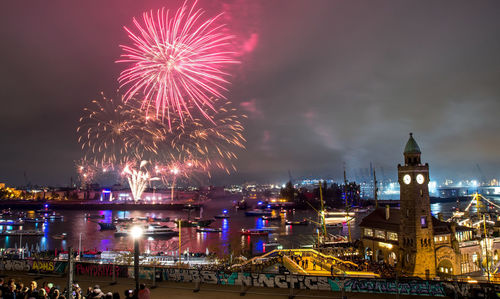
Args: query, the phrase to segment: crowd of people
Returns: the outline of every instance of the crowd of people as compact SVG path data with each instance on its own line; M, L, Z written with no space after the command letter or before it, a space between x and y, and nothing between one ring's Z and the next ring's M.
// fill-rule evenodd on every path
M396 276L396 272L395 267L383 262L379 262L358 258L359 259L354 259L353 262L357 264L359 269L366 271L373 272L380 275L381 277L388 278L393 278Z
M77 299L118 299L122 298L129 299L150 299L150 290L142 283L137 293L133 290L125 290L123 296L116 292L106 292L102 291L99 285L95 285L86 289L84 292L77 283L72 285L72 296L68 296L67 289L65 288L61 289L61 287L50 282L44 282L39 286L36 281L32 281L27 285L14 279L5 280L0 277L0 299L65 299L69 297Z

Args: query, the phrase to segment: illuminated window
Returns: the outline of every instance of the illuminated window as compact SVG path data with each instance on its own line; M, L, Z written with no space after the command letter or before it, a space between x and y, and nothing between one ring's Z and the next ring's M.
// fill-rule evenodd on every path
M427 228L427 220L426 216L422 216L421 219L421 228Z
M443 242L443 237L441 235L439 238L440 243L442 240Z
M388 232L388 240L394 241L398 241L398 234L393 232Z
M376 230L375 232L375 236L376 238L385 239L385 231L380 230Z
M364 235L370 237L374 236L373 235L373 230L371 229L365 228L364 231Z

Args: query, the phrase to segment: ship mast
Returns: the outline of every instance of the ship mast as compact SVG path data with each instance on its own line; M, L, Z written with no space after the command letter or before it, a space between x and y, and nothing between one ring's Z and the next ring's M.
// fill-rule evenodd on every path
M351 241L351 234L349 216L349 210L347 194L347 183L345 163L344 162L344 167L343 171L344 177L344 190L345 204L345 208L346 220L348 228L348 239L350 243Z
M375 208L376 210L378 207L378 191L376 175L375 169L373 169L373 179L374 187L373 185L374 190L374 194Z
M320 199L321 205L321 220L323 228L323 233L324 237L322 238L326 238L327 236L326 226L325 219L325 214L323 198L322 191L322 183L320 179L319 184Z

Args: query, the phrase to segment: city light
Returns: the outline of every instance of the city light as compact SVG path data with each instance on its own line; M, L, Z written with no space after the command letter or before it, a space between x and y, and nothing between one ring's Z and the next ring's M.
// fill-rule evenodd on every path
M143 231L142 227L135 225L137 226L133 226L130 230L130 234L134 239L138 239L142 237L143 233Z

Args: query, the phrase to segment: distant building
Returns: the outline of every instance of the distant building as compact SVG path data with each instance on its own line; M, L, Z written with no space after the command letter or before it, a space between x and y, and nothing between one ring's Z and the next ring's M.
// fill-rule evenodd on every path
M400 208L378 208L364 218L360 224L362 232L362 240L365 256L369 258L396 266L397 270L404 275L431 278L437 275L442 277L459 275L479 270L477 263L478 257L481 253L481 248L478 242L473 239L473 229L442 221L433 217L430 211L430 203L428 187L429 181L429 165L421 163L421 153L418 145L410 132L410 137L405 147L404 153L405 165L398 165L398 182L400 186Z

